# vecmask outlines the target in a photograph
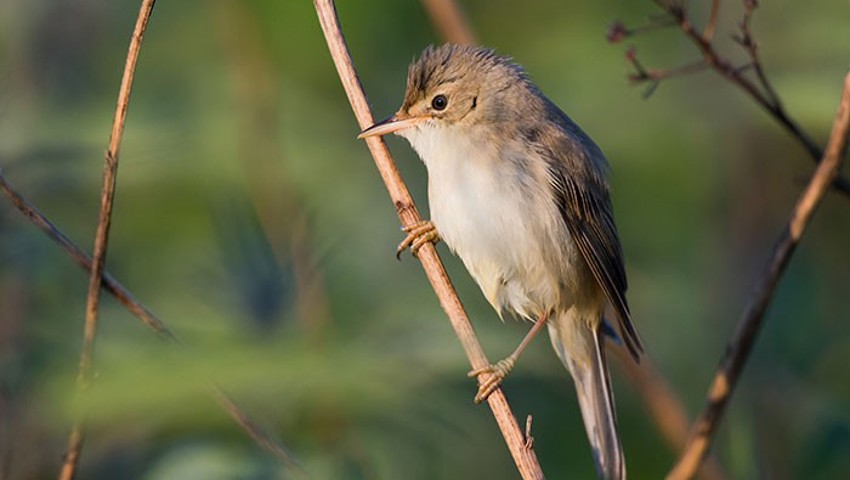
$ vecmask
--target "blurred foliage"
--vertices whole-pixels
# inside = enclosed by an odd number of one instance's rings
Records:
[[[463,354],[415,261],[392,259],[400,235],[395,214],[362,144],[309,2],[267,0],[158,2],[142,49],[121,158],[108,268],[185,341],[184,349],[163,345],[110,297],[103,300],[95,386],[78,400],[72,388],[81,336],[87,276],[4,200],[0,208],[0,477],[52,478],[58,469],[72,412],[83,409],[90,425],[79,478],[208,479],[293,478],[246,437],[207,395],[209,379],[219,383],[288,447],[313,478],[353,479],[516,478],[515,469],[486,407],[474,406]],[[812,164],[801,148],[740,92],[710,73],[665,81],[647,102],[625,82],[624,46],[605,43],[605,28],[616,18],[635,25],[658,12],[650,2],[467,0],[461,3],[480,39],[523,64],[538,84],[603,146],[612,164],[615,208],[626,256],[634,316],[651,353],[693,413],[700,407],[710,374]],[[82,247],[92,244],[102,160],[137,2],[93,0],[6,0],[0,4],[0,165],[9,179]],[[831,193],[816,217],[781,286],[715,449],[732,478],[839,478],[850,468],[850,324],[848,317],[850,203]],[[790,111],[817,139],[826,139],[847,64],[850,13],[845,2],[779,1],[764,4],[753,21],[765,65]],[[402,98],[407,63],[428,43],[440,43],[417,1],[363,0],[338,5],[349,46],[377,117],[393,112]],[[533,413],[535,446],[549,478],[592,478],[592,463],[570,381],[545,340],[534,343],[504,387],[519,418]],[[622,437],[632,478],[660,478],[674,460],[636,394],[614,366]],[[512,321],[501,324],[455,257],[443,257],[492,359],[506,355],[528,327]],[[691,60],[697,52],[675,30],[662,30],[633,40],[647,66],[672,66]],[[425,171],[404,141],[389,139],[400,168],[424,212]],[[730,38],[741,11],[738,2],[724,2],[717,37],[722,49],[743,60]],[[692,2],[696,19],[704,21],[708,2]]]

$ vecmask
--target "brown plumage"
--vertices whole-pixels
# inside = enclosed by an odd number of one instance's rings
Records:
[[[408,139],[428,168],[430,217],[440,237],[462,260],[500,316],[503,310],[534,321],[546,321],[553,347],[573,377],[599,476],[606,479],[625,479],[625,465],[617,434],[612,392],[605,359],[604,342],[606,325],[602,317],[606,303],[611,304],[618,320],[623,341],[636,360],[643,348],[631,320],[626,295],[627,283],[620,244],[614,222],[607,179],[608,164],[601,150],[573,121],[539,91],[520,66],[488,49],[446,45],[427,48],[409,70],[406,93],[401,108],[393,117],[363,132],[362,136],[396,133]],[[491,367],[495,380],[483,386],[477,399],[487,395],[509,371],[533,332],[509,358]]]

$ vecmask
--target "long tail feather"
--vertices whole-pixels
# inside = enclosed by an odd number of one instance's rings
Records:
[[[623,452],[618,438],[613,396],[604,351],[604,334],[593,329],[583,321],[577,321],[568,312],[549,324],[550,336],[554,348],[573,377],[584,423],[591,446],[599,478],[606,480],[625,480],[626,472]]]

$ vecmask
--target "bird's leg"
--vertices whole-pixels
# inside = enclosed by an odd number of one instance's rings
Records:
[[[526,347],[539,332],[546,323],[550,314],[546,312],[538,318],[537,322],[533,326],[512,354],[496,363],[488,366],[470,371],[468,374],[469,378],[477,377],[482,374],[489,374],[490,376],[480,384],[479,389],[474,399],[474,403],[480,403],[486,399],[502,382],[512,369],[520,355]]]
[[[402,227],[402,230],[408,234],[402,242],[397,246],[396,257],[400,259],[401,254],[405,249],[410,248],[411,253],[416,257],[420,248],[425,244],[430,242],[436,244],[440,239],[439,235],[435,227],[430,220],[422,220],[411,225]]]

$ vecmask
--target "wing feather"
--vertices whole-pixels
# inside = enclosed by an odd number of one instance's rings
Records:
[[[545,134],[539,137],[548,166],[549,177],[555,190],[555,199],[565,224],[576,246],[615,312],[625,344],[636,361],[643,350],[642,343],[632,321],[626,297],[627,284],[622,251],[613,217],[608,187],[604,176],[607,165],[600,149],[564,114],[557,109],[558,116]]]

